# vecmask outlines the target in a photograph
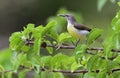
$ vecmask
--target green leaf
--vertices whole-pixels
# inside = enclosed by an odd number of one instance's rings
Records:
[[[0,50],[0,63],[1,67],[0,65],[0,71],[4,70],[2,69],[9,70],[11,70],[12,66],[11,59],[12,55],[12,51],[9,49],[2,49],[4,50]],[[3,68],[2,67],[3,65]]]
[[[97,59],[96,59],[95,63],[97,63],[93,65],[93,69],[96,70],[101,70],[102,72],[102,69],[105,73],[107,71],[105,70],[108,63],[108,60],[102,59],[103,58],[99,58]]]
[[[53,73],[53,78],[64,78],[64,75],[62,73],[58,72],[57,73]]]
[[[71,72],[73,72],[80,67],[81,67],[83,66],[75,62],[71,65]]]
[[[45,27],[43,32],[42,33],[43,35],[49,32],[50,32],[51,29],[55,26],[56,22],[54,21],[52,21],[48,23]]]
[[[34,66],[34,70],[38,75],[40,72],[40,65],[35,64]]]
[[[101,72],[99,72],[96,78],[106,78],[106,75],[107,73],[103,71]]]
[[[34,65],[32,66],[36,65],[40,65],[40,63],[41,57],[38,55],[34,55],[34,57],[32,57],[30,61],[32,62],[30,63]]]
[[[96,78],[97,74],[93,72],[89,72],[85,74],[83,78]]]
[[[96,64],[99,58],[99,56],[95,55],[96,56],[91,56],[88,61],[87,64],[87,70],[89,71],[93,71],[94,70],[95,72],[96,68]]]
[[[21,71],[20,71],[18,75],[18,78],[26,78],[26,75],[29,70],[30,69],[25,69]]]
[[[57,54],[53,57],[51,63],[52,61],[52,66],[56,69],[61,69],[61,67],[67,64],[68,56],[65,55],[61,53],[59,53]]]
[[[118,62],[116,63],[120,64],[120,55],[116,57],[113,61]]]
[[[58,38],[58,42],[62,43],[63,42],[71,40],[72,36],[68,33],[61,33]]]
[[[22,53],[18,54],[19,55],[15,54],[13,57],[12,63],[13,61],[13,68],[15,71],[16,72],[20,65],[21,65],[26,62],[26,54]]]
[[[105,4],[106,4],[107,0],[97,0],[97,10],[100,11],[101,11]]]
[[[24,45],[21,47],[21,51],[26,52],[28,52],[29,51],[31,47],[29,46]]]
[[[35,25],[33,24],[28,24],[26,29],[24,26],[24,31],[22,31],[22,33],[25,37],[29,38],[29,34],[34,31],[35,27]]]
[[[14,32],[16,33],[13,33],[9,39],[10,43],[10,46],[11,50],[16,51],[20,50],[20,48],[24,45],[24,41],[22,39],[22,33],[18,32]]]
[[[108,63],[106,68],[107,70],[107,72],[111,73],[111,70],[117,68],[119,68],[119,64],[117,62],[113,61],[109,61],[109,63]]]
[[[56,40],[57,42],[58,36],[58,35],[56,27],[54,27],[49,30],[50,32],[49,31],[47,35],[52,38]]]
[[[101,36],[103,30],[95,28],[93,29],[92,30],[88,35],[88,37],[87,41],[88,45],[92,44],[95,40]]]
[[[40,67],[41,63],[40,65],[41,57],[38,55],[33,55],[29,62],[34,68],[34,70],[38,75],[40,72]],[[25,65],[26,65],[26,64],[25,63]]]
[[[53,52],[53,48],[51,47],[46,47],[46,48],[51,55]]]
[[[112,35],[106,39],[104,43],[104,50],[105,58],[107,59],[108,58],[111,51],[114,47],[114,39],[113,41],[114,35]]]
[[[114,31],[115,32],[119,32],[120,30],[120,25],[119,27],[120,23],[120,11],[118,12],[117,12],[116,16],[113,18],[112,23],[112,28]]]
[[[77,63],[81,62],[81,60],[85,52],[86,52],[87,46],[83,44],[81,45],[81,44],[76,47],[74,53],[75,51],[75,55],[76,61]]]
[[[34,47],[33,51],[34,50],[33,52],[38,55],[40,55],[40,50],[42,41],[41,38],[39,39],[35,39],[33,49]]]
[[[41,62],[40,60],[41,64],[41,67],[45,68],[43,67],[46,66],[53,68],[52,67],[52,56],[45,56],[41,57]]]
[[[42,38],[43,36],[42,32],[44,31],[44,27],[41,25],[39,26],[34,29],[32,34],[35,39],[37,38],[38,39]]]

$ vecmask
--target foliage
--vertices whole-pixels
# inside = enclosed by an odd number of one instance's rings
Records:
[[[66,20],[57,16],[50,17],[48,21],[49,21],[47,25],[43,26],[43,25],[36,26],[33,24],[28,24],[25,28],[24,26],[24,30],[19,32],[15,32],[11,35],[9,39],[10,43],[10,49],[0,52],[0,68],[1,78],[14,78],[16,74],[18,78],[25,78],[27,74],[28,73],[32,71],[33,75],[31,76],[34,78],[63,78],[65,77],[63,73],[68,73],[72,74],[75,73],[79,73],[77,76],[80,78],[119,78],[120,76],[119,68],[120,66],[120,54],[118,53],[120,48],[120,11],[118,11],[116,15],[113,19],[111,23],[110,31],[107,33],[110,33],[101,44],[102,49],[97,49],[96,48],[94,52],[91,48],[91,45],[95,43],[92,43],[97,41],[95,40],[105,33],[102,33],[103,30],[98,28],[93,28],[92,30],[87,37],[87,44],[79,44],[76,46],[70,44],[71,42],[77,40],[73,38],[69,33],[61,31],[59,32],[56,28],[60,25],[64,25]],[[62,10],[66,13],[71,13],[77,17],[79,16],[77,13],[69,12],[64,9],[60,9],[57,13],[63,13]],[[63,49],[68,49],[68,48],[73,49],[70,53],[66,53],[70,51],[67,50],[57,50],[57,52],[54,48],[60,49],[65,48]]]

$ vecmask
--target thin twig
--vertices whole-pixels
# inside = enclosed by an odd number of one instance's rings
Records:
[[[46,45],[46,47],[50,47],[57,48],[59,47],[59,49],[75,49],[76,46],[69,46],[63,45],[59,46],[51,45]],[[91,48],[87,48],[87,50],[97,50],[104,51],[104,49],[103,48],[93,47]],[[35,43],[33,41],[29,40],[24,42],[26,43],[24,44],[29,45],[29,44],[32,45]],[[120,50],[113,49],[110,51],[115,52],[120,52]]]
[[[75,49],[75,46],[68,46],[62,45],[58,48],[63,49]],[[93,47],[91,48],[87,48],[87,50],[97,50],[104,51],[104,49],[102,48]],[[115,52],[120,52],[120,50],[113,49],[110,51]],[[59,46],[47,45],[47,47],[51,47],[56,48]]]
[[[72,74],[77,73],[87,73],[89,71],[84,69],[80,70],[77,70],[72,72],[69,70],[51,70],[46,68],[42,68],[39,70],[44,71],[55,72],[68,73],[74,73]],[[14,70],[5,70],[3,71],[0,72],[1,73],[5,72],[3,73],[12,72],[14,73]],[[113,72],[111,73],[118,71],[120,71],[120,68],[116,69],[118,68],[110,70]],[[90,71],[93,72],[99,73],[101,71],[99,70],[95,70],[97,71]],[[24,68],[28,69],[28,67],[24,67],[23,69],[26,69]],[[32,68],[31,71],[34,71],[34,68]]]

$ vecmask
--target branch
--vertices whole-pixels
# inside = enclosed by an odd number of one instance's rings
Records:
[[[75,49],[75,46],[70,46],[62,45],[58,46],[52,45],[48,45],[44,42],[40,45],[45,48],[46,47],[50,47],[62,49]],[[97,50],[104,51],[104,49],[102,48],[93,47],[91,48],[87,48],[87,50],[96,50],[99,51]],[[26,40],[25,43],[25,45],[33,45],[34,43],[34,41],[30,40]],[[110,51],[115,52],[120,52],[120,50],[113,49]]]
[[[72,72],[69,70],[54,70],[53,68],[53,70],[45,68],[41,68],[40,71],[44,71],[55,72],[68,73],[76,74],[79,73],[83,73],[84,74],[88,72],[89,71],[84,69],[80,70],[77,70],[73,72]],[[4,70],[6,71],[1,71],[0,73],[2,73],[13,72],[14,74],[14,70]],[[120,71],[120,68],[115,68],[117,69],[112,69],[111,71],[112,73],[118,71]],[[22,69],[21,68],[18,70],[26,69],[30,69],[29,67],[22,66]],[[97,71],[90,71],[93,72],[99,73],[101,71],[99,70],[95,70]],[[31,71],[34,71],[34,68],[31,68],[30,72]]]
[[[75,46],[68,46],[62,45],[60,46],[59,47],[61,49],[75,49]],[[104,49],[102,48],[93,47],[91,48],[87,48],[87,50],[97,50],[104,51]],[[48,47],[59,48],[57,47],[59,46],[48,45],[46,46]],[[113,49],[110,51],[115,52],[120,52],[120,50]]]

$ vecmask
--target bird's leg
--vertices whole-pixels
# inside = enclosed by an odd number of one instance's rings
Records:
[[[80,39],[78,39],[75,45],[76,47],[80,41]]]
[[[76,42],[75,44],[73,41],[71,41],[74,46],[77,46],[80,41],[80,40],[79,38]]]
[[[71,39],[72,44],[75,46],[77,46],[75,44]]]

